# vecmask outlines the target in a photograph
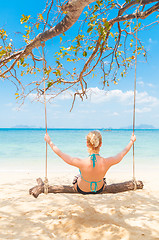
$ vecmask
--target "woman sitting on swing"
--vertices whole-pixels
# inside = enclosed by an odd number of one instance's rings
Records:
[[[102,137],[99,131],[91,131],[87,136],[87,147],[88,149],[89,157],[83,159],[72,157],[60,151],[58,147],[54,145],[50,138],[48,134],[45,135],[45,140],[50,146],[53,151],[61,158],[67,163],[80,169],[80,174],[75,178],[73,183],[74,185],[75,190],[82,194],[97,194],[102,192],[105,186],[105,181],[104,177],[110,167],[120,162],[123,158],[129,151],[136,140],[136,136],[132,134],[130,141],[123,151],[122,151],[115,156],[106,158],[104,158],[99,155],[100,149],[102,145]]]

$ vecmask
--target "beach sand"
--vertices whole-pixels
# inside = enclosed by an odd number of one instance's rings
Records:
[[[143,171],[138,172],[139,177],[138,180],[143,180],[145,189],[115,194],[91,195],[86,196],[77,194],[50,194],[46,195],[42,194],[36,199],[28,194],[28,190],[36,184],[36,178],[43,177],[42,173],[30,172],[0,172],[0,240],[8,239],[21,240],[47,240],[51,239],[66,240],[86,240],[90,239],[107,240],[117,240],[121,239],[126,240],[159,240],[159,176],[158,178],[157,168],[155,172]],[[71,184],[74,173],[68,172],[60,173],[49,173],[49,180],[50,184]],[[119,182],[132,179],[125,173],[110,172],[107,177],[107,183]]]

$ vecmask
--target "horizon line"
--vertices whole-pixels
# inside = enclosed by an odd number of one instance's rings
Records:
[[[58,127],[60,128],[46,128],[49,130],[93,130],[95,129],[104,131],[119,130],[133,130],[133,128],[70,128],[60,127],[62,128]],[[41,127],[0,127],[0,130],[4,129],[25,130],[45,130],[45,128]],[[152,128],[135,128],[135,130],[159,130],[159,128],[155,128],[156,127]]]

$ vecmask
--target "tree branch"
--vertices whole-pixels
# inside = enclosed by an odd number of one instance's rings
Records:
[[[156,4],[147,10],[146,10],[143,12],[134,13],[125,15],[123,16],[119,16],[113,19],[109,20],[109,23],[112,25],[114,25],[114,23],[128,20],[133,19],[135,19],[137,16],[138,20],[140,17],[140,19],[144,19],[148,17],[148,16],[154,12],[159,9],[159,3]]]

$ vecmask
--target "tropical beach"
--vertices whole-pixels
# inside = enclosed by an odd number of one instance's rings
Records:
[[[96,0],[47,0],[9,1],[1,1],[0,13],[1,17],[0,28],[0,179],[0,240],[47,240],[51,239],[62,240],[159,240],[159,147],[159,80],[158,56],[159,48],[157,31],[159,24],[159,0],[125,0],[121,1],[113,0],[108,1]],[[118,187],[116,193],[106,193],[105,189],[114,184],[124,184],[128,181],[134,187],[121,192]],[[46,193],[50,186],[58,185],[64,190],[64,185],[68,186],[72,193]],[[38,177],[45,181],[45,185],[39,185],[37,189],[43,188],[38,197],[34,197],[31,190],[37,183]],[[76,185],[77,191],[73,189],[73,178],[81,173]],[[143,182],[143,189],[135,189],[135,184],[138,180]],[[104,184],[103,177],[106,172],[106,188]],[[90,134],[88,142],[88,133],[93,130],[98,130]]]
[[[38,153],[44,144],[42,137],[44,134],[44,130],[2,130],[0,133],[8,139],[11,151],[14,144],[14,152],[19,151],[19,158],[12,160],[14,163],[11,162],[10,149],[6,154],[2,151],[1,165],[0,190],[1,191],[0,198],[0,223],[0,239],[45,239],[80,239],[84,240],[89,239],[127,239],[131,240],[142,239],[159,239],[159,207],[158,166],[156,152],[154,151],[153,157],[149,157],[149,149],[146,150],[142,160],[136,156],[136,179],[143,181],[145,187],[141,190],[131,191],[114,194],[85,195],[60,193],[58,194],[41,194],[37,199],[29,195],[29,189],[35,185],[38,177],[44,178],[45,164],[45,152],[39,157]],[[69,154],[83,156],[88,153],[80,153],[80,149],[76,154],[77,149],[85,146],[85,136],[89,130],[49,130],[51,136],[55,138],[55,142],[64,150],[68,149]],[[50,185],[71,185],[73,177],[78,173],[78,169],[68,166],[53,154],[50,149],[49,154],[48,180]],[[108,132],[102,132],[103,136],[103,145],[102,154],[115,153],[124,146],[131,134],[131,130],[115,130]],[[113,167],[109,170],[106,176],[107,184],[118,183],[132,179],[132,151],[120,164]],[[136,131],[139,143],[136,140],[136,155],[140,152],[145,144],[149,144],[150,149],[155,148],[155,144],[152,139],[158,139],[159,135],[159,130],[140,130]],[[20,144],[21,140],[20,136],[28,140],[27,146],[23,145],[22,151],[20,151]],[[123,144],[117,145],[119,136],[123,140]],[[14,143],[9,136],[11,132],[15,139]],[[151,136],[148,143],[146,136]],[[28,146],[30,146],[30,152],[26,151]],[[29,159],[24,160],[25,154]],[[144,138],[145,142],[139,142]],[[37,153],[38,159],[34,158]],[[2,149],[2,142],[1,140],[0,144]],[[73,146],[72,138],[75,144]],[[111,146],[108,145],[110,140]],[[35,148],[38,144],[39,148]],[[2,164],[6,161],[6,165]],[[72,143],[72,148],[69,147]],[[68,143],[66,145],[66,138]],[[35,153],[33,154],[33,148]]]
[[[140,172],[140,178],[144,183],[144,189],[116,194],[109,194],[92,196],[90,195],[86,196],[77,194],[50,194],[46,195],[42,194],[36,199],[30,196],[28,192],[29,188],[35,185],[35,179],[43,174],[11,172],[1,172],[0,185],[0,189],[1,193],[0,198],[0,223],[0,239],[12,239],[16,240],[27,239],[35,239],[39,240],[44,239],[58,239],[62,240],[67,239],[80,239],[84,240],[89,239],[111,239],[109,240],[122,239],[134,240],[138,239],[155,240],[159,239],[159,193],[157,184],[158,180],[158,173],[154,171],[149,176],[145,170],[144,173]],[[64,172],[59,174],[54,173],[49,176],[49,182],[52,184],[71,184],[73,173]],[[110,174],[108,183],[121,182],[130,178],[123,172],[121,178],[121,173]]]

